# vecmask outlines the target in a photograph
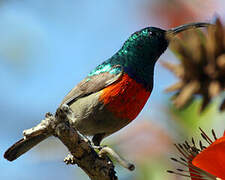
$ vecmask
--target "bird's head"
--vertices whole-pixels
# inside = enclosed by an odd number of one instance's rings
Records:
[[[176,27],[168,30],[164,30],[156,27],[148,27],[136,32],[132,34],[124,44],[121,50],[122,50],[121,53],[135,56],[142,59],[151,59],[152,61],[156,61],[159,57],[167,48],[169,44],[169,39],[179,33],[186,30],[201,27],[205,27],[211,25],[208,23],[189,23],[191,24],[187,24]]]
[[[143,83],[147,88],[152,87],[153,80],[154,68],[156,62],[160,56],[167,48],[169,44],[171,38],[172,38],[177,34],[183,31],[190,29],[201,27],[206,27],[210,25],[209,23],[190,23],[167,30],[165,30],[155,27],[148,27],[136,32],[132,34],[124,44],[120,50],[115,55],[112,59],[111,62],[115,64],[121,64],[126,72],[127,73],[138,82]]]

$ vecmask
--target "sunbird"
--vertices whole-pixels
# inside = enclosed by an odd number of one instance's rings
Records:
[[[93,136],[92,141],[95,146],[100,146],[102,139],[116,132],[128,124],[136,118],[143,108],[151,94],[153,88],[154,70],[155,63],[168,47],[171,37],[185,30],[209,26],[209,23],[199,22],[182,25],[168,30],[164,30],[156,27],[147,27],[134,33],[128,38],[120,49],[110,58],[99,65],[89,73],[85,79],[84,79],[67,94],[60,105],[61,106],[64,104],[69,106],[74,113],[74,120],[70,125],[82,134],[86,136]],[[19,157],[40,142],[50,136],[50,134],[38,134],[35,136],[21,139],[13,145],[5,152],[4,156],[7,160],[12,161]]]

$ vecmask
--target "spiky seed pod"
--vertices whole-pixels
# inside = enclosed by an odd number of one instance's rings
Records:
[[[201,95],[203,99],[202,105],[200,110],[203,111],[213,98],[221,93],[225,91],[225,28],[221,23],[221,22],[218,18],[215,26],[210,26],[206,34],[202,31],[193,30],[183,33],[181,37],[171,41],[170,47],[177,56],[181,64],[172,64],[168,62],[162,62],[162,65],[174,73],[180,81],[166,89],[167,92],[178,91],[174,96],[173,101],[177,108],[182,108],[189,103],[193,99],[194,95]],[[225,99],[223,99],[220,110],[225,110]]]

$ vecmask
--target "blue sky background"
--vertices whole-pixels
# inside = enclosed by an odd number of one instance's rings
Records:
[[[167,24],[163,24],[155,18],[146,17],[142,7],[149,5],[149,1],[145,0],[97,0],[69,0],[65,1],[61,0],[41,0],[37,1],[31,0],[0,0],[0,7],[0,103],[1,124],[0,129],[1,140],[0,151],[0,179],[33,179],[31,180],[52,178],[57,179],[87,179],[78,168],[64,165],[63,159],[67,152],[62,145],[52,138],[44,142],[33,150],[12,163],[10,163],[3,158],[3,154],[6,148],[17,140],[22,136],[22,131],[35,125],[42,119],[47,111],[54,112],[67,92],[83,78],[97,65],[111,56],[119,49],[131,33],[147,26],[167,27]],[[163,116],[159,111],[159,107],[164,105],[169,96],[163,93],[163,89],[176,80],[170,72],[161,67],[158,62],[155,71],[155,81],[154,90],[148,103],[140,116],[158,117]],[[168,49],[160,59],[168,60],[175,59]],[[166,117],[156,123],[166,126]],[[218,14],[223,17],[225,15],[222,9],[218,9]],[[121,179],[130,179],[126,172],[124,174]],[[211,18],[211,14],[210,16],[198,20],[207,20]]]

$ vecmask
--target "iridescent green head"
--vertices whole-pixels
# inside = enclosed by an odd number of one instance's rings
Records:
[[[189,23],[191,24],[187,24],[173,28],[168,30],[164,30],[156,27],[148,27],[136,32],[130,36],[126,42],[124,44],[120,52],[122,54],[129,54],[139,56],[137,57],[149,58],[153,61],[156,61],[161,54],[166,50],[169,44],[169,39],[174,36],[178,33],[186,30],[195,28],[209,26],[209,24],[207,23]]]
[[[176,34],[185,30],[201,27],[205,27],[211,25],[207,23],[190,23],[167,30],[162,29],[154,27],[148,27],[136,32],[129,37],[122,47],[110,60],[111,65],[117,64],[121,64],[126,72],[133,78],[139,82],[143,83],[147,87],[151,87],[153,80],[153,75],[155,63],[158,59],[161,54],[166,50],[169,44],[169,40],[176,35]]]
[[[134,56],[138,58],[151,58],[151,61],[157,60],[160,55],[165,51],[168,46],[169,42],[166,38],[166,31],[162,29],[154,27],[148,27],[143,29],[132,34],[124,44],[119,53],[125,55],[129,55]]]

